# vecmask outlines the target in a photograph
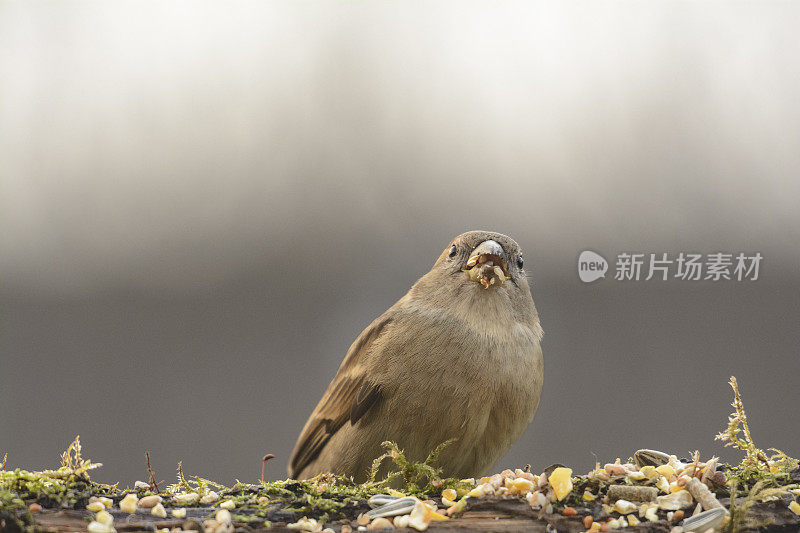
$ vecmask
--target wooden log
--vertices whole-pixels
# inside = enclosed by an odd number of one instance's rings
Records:
[[[566,533],[581,533],[585,531],[582,520],[593,511],[585,508],[577,509],[578,515],[567,517],[557,513],[546,515],[534,510],[523,500],[511,497],[470,498],[463,513],[458,517],[445,521],[432,521],[427,529],[432,533],[475,533],[524,532],[543,533],[555,531]],[[35,514],[19,513],[14,520],[8,512],[0,516],[0,531],[14,533],[23,531],[25,519],[39,531],[64,532],[86,531],[89,519],[94,514],[85,510],[65,510],[45,509]],[[746,523],[740,531],[744,533],[795,533],[800,530],[800,518],[787,507],[790,499],[786,498],[779,500],[755,503],[749,510]],[[171,529],[184,527],[190,520],[196,525],[213,516],[217,509],[212,507],[192,507],[186,508],[187,518],[179,519],[170,516],[164,520],[153,516],[146,510],[140,510],[130,516],[117,509],[109,509],[114,517],[114,527],[119,532],[150,532],[165,528]],[[263,519],[247,523],[234,523],[239,532],[290,532],[285,521],[273,522],[266,528]],[[675,524],[662,520],[656,522],[644,522],[638,526],[625,528],[624,531],[632,533],[668,533]],[[337,520],[324,525],[339,533],[343,524],[349,524],[354,532],[358,530],[355,520]],[[236,515],[251,515],[258,510],[242,508],[232,512]],[[727,508],[730,502],[723,498],[720,502]],[[737,499],[737,504],[741,505],[745,499]],[[416,533],[411,529],[405,529],[405,533]]]

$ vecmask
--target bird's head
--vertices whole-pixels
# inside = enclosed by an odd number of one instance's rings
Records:
[[[509,283],[518,286],[524,283],[528,289],[524,269],[524,261],[521,249],[513,239],[500,233],[485,231],[470,231],[454,238],[437,260],[432,270],[460,278],[462,282],[475,283],[479,287],[486,290],[497,289]]]
[[[486,231],[470,231],[454,237],[443,251],[429,272],[420,279],[410,291],[409,296],[440,308],[448,308],[458,314],[477,312],[498,317],[504,317],[527,321],[538,321],[524,267],[524,261],[521,248],[512,238],[496,232]]]

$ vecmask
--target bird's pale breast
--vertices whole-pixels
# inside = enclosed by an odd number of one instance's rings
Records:
[[[419,325],[408,328],[413,334],[402,340],[396,351],[389,347],[389,352],[412,361],[426,361],[423,365],[392,365],[393,371],[402,373],[401,379],[391,380],[402,385],[387,391],[385,404],[376,413],[376,418],[366,422],[384,424],[386,439],[397,441],[412,458],[422,459],[437,445],[446,440],[457,439],[440,458],[450,476],[472,476],[484,472],[504,453],[530,422],[538,405],[542,383],[542,356],[539,341],[540,335],[531,325],[515,322],[507,316],[493,314],[466,320],[454,313],[433,312],[413,306],[408,309],[408,320]]]

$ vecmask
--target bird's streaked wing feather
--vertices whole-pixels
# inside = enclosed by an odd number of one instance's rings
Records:
[[[320,453],[333,435],[346,423],[354,424],[366,414],[381,398],[382,392],[380,384],[369,381],[362,365],[364,354],[381,334],[391,319],[385,315],[376,320],[362,332],[350,348],[346,356],[324,395],[309,418],[299,437],[290,461],[290,476],[296,478]]]

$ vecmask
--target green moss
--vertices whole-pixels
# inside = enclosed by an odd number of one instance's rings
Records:
[[[450,478],[441,478],[441,469],[437,465],[439,454],[449,442],[439,446],[421,463],[409,461],[402,450],[395,443],[385,442],[386,453],[374,461],[369,482],[363,484],[355,483],[352,478],[330,474],[322,474],[308,480],[299,481],[290,479],[250,485],[238,481],[233,487],[229,488],[197,476],[185,476],[180,462],[177,471],[177,482],[167,487],[163,495],[172,496],[183,493],[194,493],[201,497],[207,495],[212,487],[219,490],[220,501],[233,500],[238,511],[252,520],[268,517],[270,512],[293,512],[298,516],[308,516],[327,521],[365,510],[365,501],[375,494],[384,493],[394,486],[405,494],[414,495],[424,499],[440,495],[445,488],[469,490],[474,484]],[[377,479],[378,471],[382,469],[387,472],[381,479]]]
[[[0,471],[0,510],[16,510],[25,508],[29,503],[38,502],[47,507],[74,507],[79,503],[86,501],[91,495],[105,495],[113,493],[117,487],[91,482],[88,471],[103,465],[82,458],[79,436],[74,441],[61,456],[61,467],[55,470],[29,471],[17,468],[13,470],[5,470],[5,458]]]
[[[429,497],[441,495],[441,491],[448,488],[467,490],[474,488],[471,483],[452,478],[442,478],[442,468],[436,465],[441,452],[455,440],[451,439],[440,444],[433,450],[423,462],[413,462],[408,460],[403,451],[393,442],[386,441],[381,444],[387,450],[384,454],[375,459],[370,470],[369,481],[364,486],[376,491],[386,490],[397,481],[402,481],[401,489],[404,493],[417,496],[424,499]],[[391,463],[385,476],[382,480],[376,481],[378,473],[386,459],[390,459]]]
[[[731,376],[729,383],[734,393],[734,399],[731,405],[735,411],[730,415],[727,427],[714,438],[725,442],[725,447],[734,447],[746,453],[740,464],[730,469],[728,473],[729,482],[736,485],[743,491],[752,491],[757,485],[762,488],[779,487],[784,486],[792,482],[791,474],[800,464],[798,460],[790,457],[780,450],[773,448],[768,449],[774,453],[768,456],[763,450],[757,447],[751,435],[745,411],[735,376]]]

